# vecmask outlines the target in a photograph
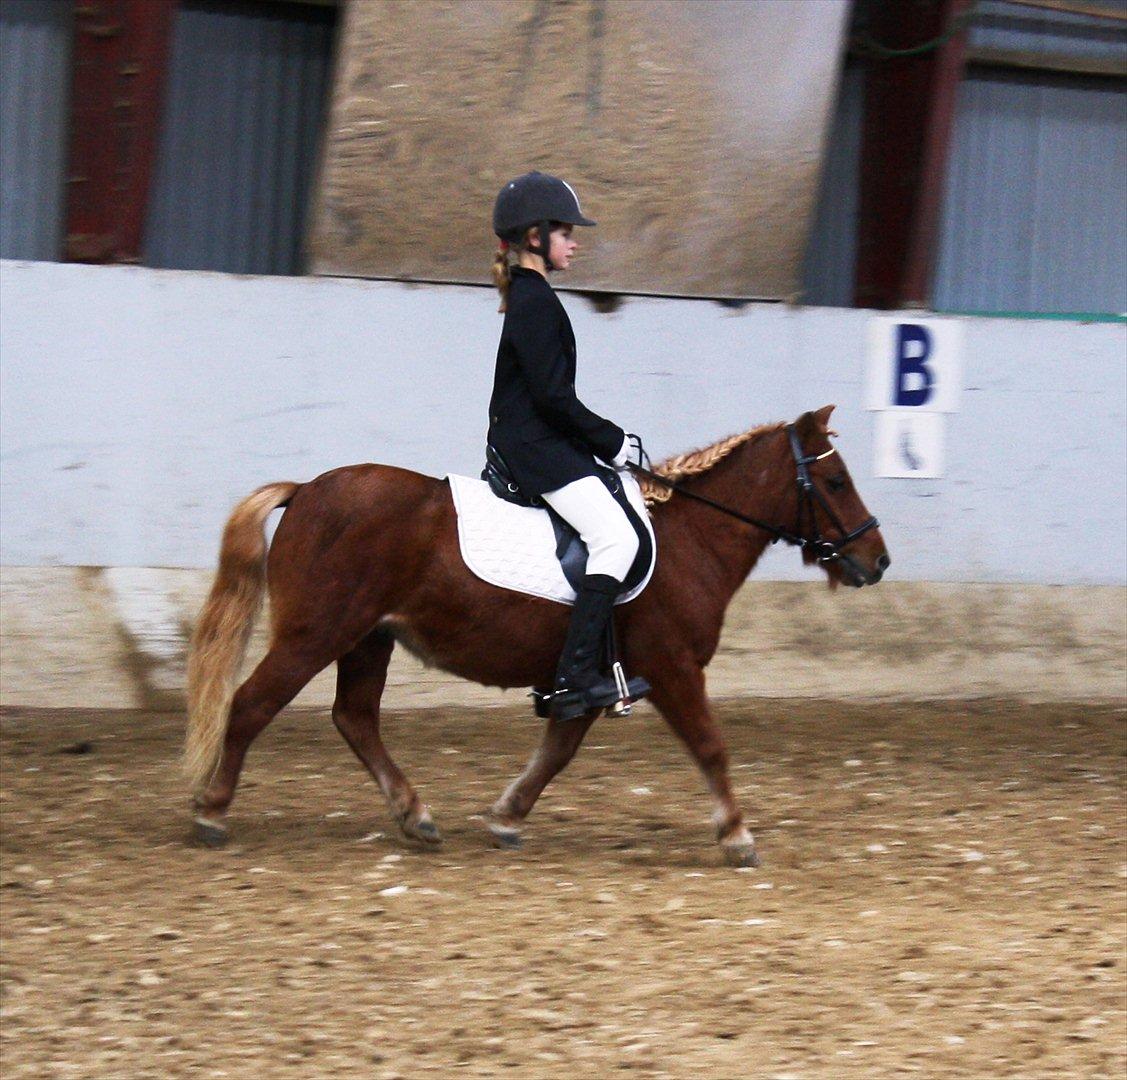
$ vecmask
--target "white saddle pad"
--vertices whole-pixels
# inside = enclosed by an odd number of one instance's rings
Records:
[[[497,498],[484,480],[450,474],[446,478],[450,485],[457,514],[461,554],[470,571],[489,584],[566,604],[572,604],[576,597],[555,554],[555,535],[548,513],[542,509],[519,506]],[[630,502],[638,510],[650,534],[654,555],[647,573],[639,585],[616,600],[619,605],[633,599],[648,585],[656,559],[656,541],[639,485],[633,476],[620,474]]]

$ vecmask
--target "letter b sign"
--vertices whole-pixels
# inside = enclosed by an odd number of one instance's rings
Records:
[[[920,413],[957,411],[962,379],[962,323],[955,319],[909,319],[902,315],[875,317],[870,324],[867,366],[866,404],[868,409]]]
[[[932,371],[928,364],[928,359],[932,351],[932,336],[924,325],[900,323],[896,327],[896,348],[894,360],[895,378],[892,403],[898,406],[920,407],[926,404],[931,397],[935,379]]]

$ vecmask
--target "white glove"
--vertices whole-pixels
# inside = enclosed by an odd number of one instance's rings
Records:
[[[641,464],[641,438],[634,433],[626,432],[622,446],[614,458],[612,464],[621,469],[631,462]]]

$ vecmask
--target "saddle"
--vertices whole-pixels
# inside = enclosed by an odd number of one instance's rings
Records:
[[[577,530],[538,497],[525,495],[513,478],[500,453],[492,445],[486,444],[486,464],[480,475],[496,496],[515,505],[545,510],[549,515],[556,541],[556,554],[567,582],[577,592],[586,573],[588,551]],[[639,544],[638,553],[622,584],[620,596],[637,588],[648,575],[652,567],[654,551],[651,532],[628,497],[619,474],[612,468],[596,465],[598,477],[625,512],[638,538]]]

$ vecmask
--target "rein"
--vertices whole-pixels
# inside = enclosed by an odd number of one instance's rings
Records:
[[[741,513],[704,495],[691,491],[639,464],[627,463],[630,470],[668,488],[675,493],[708,506],[735,519],[769,533],[773,544],[779,540],[801,547],[812,549],[818,562],[823,563],[841,558],[843,549],[869,531],[880,526],[876,517],[870,517],[855,529],[847,531],[837,515],[811,479],[807,466],[836,452],[834,448],[816,456],[804,454],[793,424],[787,424],[786,429],[797,469],[796,481],[800,491],[796,524],[794,532]],[[829,541],[823,537],[817,523],[816,501],[842,536],[838,542]],[[808,514],[814,537],[810,538],[801,535],[803,520]]]

